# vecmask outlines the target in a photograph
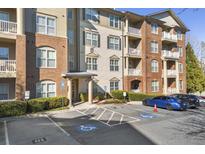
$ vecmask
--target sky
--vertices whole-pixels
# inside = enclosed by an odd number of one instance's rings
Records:
[[[201,41],[205,41],[205,9],[201,9],[191,8],[187,9],[183,8],[172,8],[172,9],[176,14],[184,23],[190,30],[187,34],[187,38],[188,36],[190,39],[190,41],[193,47],[196,51],[195,52],[197,56],[200,56],[200,43]],[[117,9],[117,10],[124,11],[129,11],[142,15],[146,15],[151,13],[156,12],[167,9],[165,8],[131,8],[133,9],[125,8]]]

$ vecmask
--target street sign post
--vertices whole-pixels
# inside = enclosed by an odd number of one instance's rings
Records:
[[[30,91],[25,91],[24,98],[26,100],[30,99]]]

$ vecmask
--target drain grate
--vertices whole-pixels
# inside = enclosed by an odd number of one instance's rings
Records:
[[[32,140],[32,143],[34,144],[43,143],[41,142],[46,142],[47,141],[45,137],[38,137],[40,138],[36,138]]]

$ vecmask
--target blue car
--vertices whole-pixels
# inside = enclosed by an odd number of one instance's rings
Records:
[[[182,103],[179,99],[169,96],[159,96],[149,99],[147,99],[143,100],[143,105],[148,106],[154,106],[156,103],[156,106],[160,108],[164,108],[170,110],[186,110],[187,108],[187,103],[183,102]]]

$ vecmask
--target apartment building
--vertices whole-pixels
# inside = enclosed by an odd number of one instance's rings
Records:
[[[84,92],[89,93],[89,101],[92,102],[92,93],[100,93],[109,92],[113,90],[122,89],[135,92],[166,94],[181,92],[186,93],[186,78],[185,59],[186,55],[185,48],[185,34],[188,30],[181,20],[170,10],[154,13],[150,15],[144,16],[128,12],[122,12],[111,9],[71,9],[50,9],[38,8],[36,9],[0,9],[0,99],[23,99],[25,91],[30,91],[31,98],[40,97],[65,96],[74,101],[79,101],[79,93]]]

